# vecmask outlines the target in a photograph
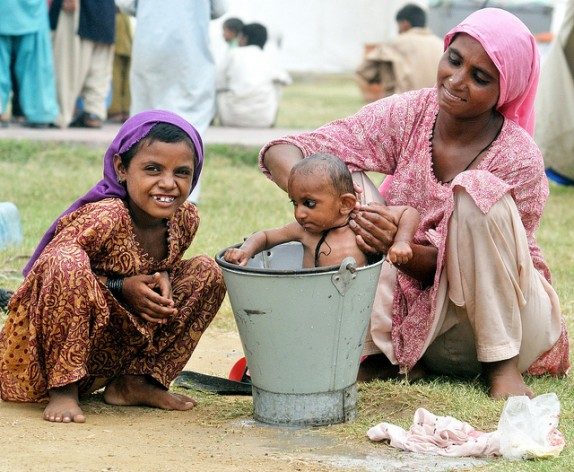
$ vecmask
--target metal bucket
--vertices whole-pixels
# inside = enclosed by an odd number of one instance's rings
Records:
[[[255,419],[264,423],[299,426],[312,426],[339,423],[353,419],[356,413],[357,392],[356,381],[362,349],[368,326],[382,261],[358,269],[353,258],[347,258],[337,267],[301,269],[303,252],[301,243],[286,243],[258,254],[244,267],[227,263],[223,258],[224,250],[215,257],[222,269],[232,308],[251,376]]]

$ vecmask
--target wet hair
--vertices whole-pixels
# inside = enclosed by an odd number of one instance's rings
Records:
[[[341,195],[347,193],[355,194],[352,177],[350,172],[344,162],[336,156],[326,153],[316,153],[296,163],[292,168],[289,179],[290,180],[297,175],[303,175],[307,176],[316,175],[324,175],[329,179],[334,191],[337,195]]]
[[[223,22],[222,27],[236,34],[236,35],[242,31],[244,24],[242,20],[238,18],[234,17],[232,17],[227,19]]]
[[[426,13],[424,9],[419,6],[415,4],[407,4],[398,11],[395,18],[396,22],[398,22],[403,20],[408,22],[412,27],[426,27]]]
[[[167,143],[177,143],[182,142],[186,143],[193,153],[194,157],[194,165],[197,166],[197,153],[194,145],[187,133],[177,126],[170,123],[160,122],[152,127],[147,135],[129,149],[120,155],[122,164],[126,170],[129,166],[130,162],[140,149],[145,145],[149,145],[156,141]]]
[[[268,35],[266,27],[259,23],[251,23],[243,26],[241,33],[246,39],[246,46],[253,45],[259,46],[262,50],[265,45],[267,41]]]

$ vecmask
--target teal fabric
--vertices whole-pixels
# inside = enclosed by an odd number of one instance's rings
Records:
[[[46,0],[0,0],[0,35],[21,35],[36,32],[44,28],[48,21],[47,4]]]
[[[15,75],[19,85],[19,102],[27,121],[34,123],[52,123],[56,118],[59,111],[56,97],[52,50],[47,11],[47,5],[45,0],[0,0],[0,67],[0,104],[1,110],[6,110],[13,86],[10,75],[10,64],[14,60]]]

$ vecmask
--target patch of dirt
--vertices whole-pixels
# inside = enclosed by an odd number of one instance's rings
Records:
[[[2,443],[0,455],[0,472],[137,472],[200,471],[285,472],[289,471],[324,472],[337,470],[370,471],[423,471],[459,470],[480,463],[469,460],[441,459],[405,454],[381,445],[355,445],[346,443],[320,428],[287,428],[266,426],[249,419],[216,421],[221,426],[205,426],[205,417],[213,406],[201,401],[195,409],[187,412],[177,412],[135,407],[112,407],[103,402],[101,395],[94,395],[82,405],[87,418],[86,424],[54,424],[42,420],[43,404],[21,404],[0,402],[0,436]],[[236,332],[224,332],[210,327],[203,336],[186,369],[226,378],[234,362],[244,354]]]
[[[0,455],[0,471],[81,471],[85,472],[156,471],[223,471],[240,469],[244,471],[288,471],[299,470],[323,472],[332,469],[316,461],[307,461],[288,454],[289,446],[277,447],[292,434],[286,429],[265,427],[252,422],[231,422],[223,427],[202,427],[196,421],[201,415],[201,402],[194,410],[187,412],[176,412],[134,407],[113,407],[105,404],[99,394],[81,404],[88,419],[85,424],[53,424],[42,420],[43,404],[19,404],[7,402],[0,402],[0,436],[2,440],[2,451]],[[226,377],[233,363],[244,354],[237,334],[208,329],[185,369]],[[302,429],[298,434],[306,434]]]

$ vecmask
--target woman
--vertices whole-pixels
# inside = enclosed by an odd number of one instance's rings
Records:
[[[437,87],[396,95],[366,106],[354,116],[328,124],[313,132],[271,142],[261,152],[261,166],[282,189],[293,163],[314,152],[329,152],[342,157],[352,171],[377,171],[393,176],[386,195],[389,204],[414,206],[421,214],[421,222],[412,247],[415,256],[403,266],[383,268],[370,327],[374,345],[391,363],[399,365],[403,373],[409,371],[422,359],[424,367],[435,372],[474,375],[483,371],[493,399],[533,393],[522,380],[522,372],[564,374],[568,369],[568,341],[556,294],[550,284],[550,274],[534,238],[548,193],[541,154],[531,137],[534,127],[533,105],[539,74],[538,54],[533,36],[517,17],[501,9],[489,8],[475,12],[445,35],[445,52],[438,66]],[[396,231],[382,205],[358,206],[352,224],[359,244],[365,251],[386,253]],[[384,366],[382,360],[378,366],[380,375]]]

